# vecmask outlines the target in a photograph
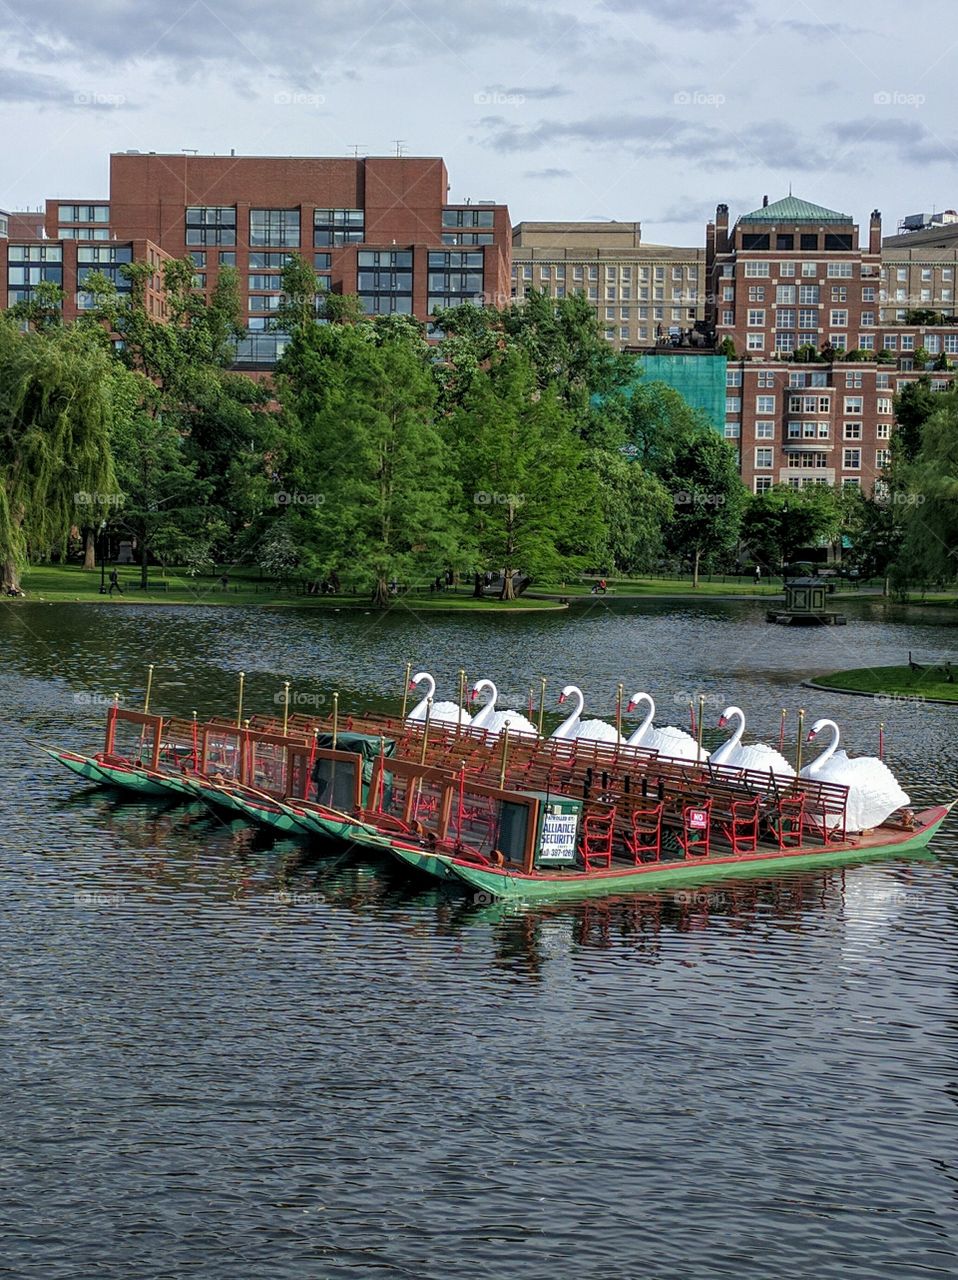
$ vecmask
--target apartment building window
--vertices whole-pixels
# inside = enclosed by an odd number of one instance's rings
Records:
[[[760,389],[765,388],[774,388],[776,384],[776,376],[774,372],[770,370],[758,370],[757,385]]]
[[[588,270],[588,277],[590,281],[598,281],[598,266],[590,266]]]
[[[741,369],[726,369],[726,387],[742,387],[743,375]]]
[[[764,309],[753,309],[748,311],[748,317],[747,322],[749,327],[764,327],[765,321],[765,313]]]
[[[664,281],[665,277],[665,268],[657,265],[654,269],[654,277],[655,281]]]
[[[269,312],[278,310],[282,299],[282,295],[278,293],[272,294],[250,294],[248,298],[248,310],[251,312]]]
[[[796,273],[795,270],[796,265],[794,261],[782,262],[779,265],[779,275],[782,277],[794,277]]]
[[[726,416],[741,415],[742,402],[740,397],[726,397]]]
[[[794,331],[786,330],[777,330],[775,337],[775,350],[781,352],[790,352],[796,350],[796,336]]]
[[[57,239],[84,240],[107,240],[111,237],[109,227],[98,227],[88,226],[68,227],[58,226]]]
[[[467,304],[475,305],[482,300],[483,284],[483,256],[482,252],[430,251],[428,255],[428,310],[430,314],[437,308],[444,308]]]
[[[616,288],[613,286],[608,286],[606,289],[606,300],[615,302],[616,298]]]
[[[827,263],[827,276],[833,278],[851,278],[853,275],[853,264],[850,262],[833,262]]]
[[[756,414],[775,414],[775,395],[758,395],[756,398]]]
[[[390,251],[359,251],[357,255],[357,289],[364,311],[368,314],[412,314],[412,252],[408,250]]]
[[[732,277],[734,273],[734,269],[732,264],[722,264],[721,271],[721,277]]]
[[[112,283],[118,294],[130,294],[133,285],[123,272],[123,265],[132,262],[132,245],[110,244],[111,245],[79,247],[77,253],[77,282],[80,287],[92,273],[104,274]],[[77,295],[77,306],[84,310],[93,308],[98,301],[94,295],[81,290]]]
[[[197,206],[186,208],[185,238],[187,246],[214,245],[236,245],[236,209],[232,206]]]
[[[851,422],[845,422],[843,426],[843,438],[846,440],[860,440],[862,437],[862,423],[853,421]]]
[[[925,302],[930,302],[932,299],[932,290],[928,288],[922,288],[920,291],[920,301]]]
[[[774,439],[774,421],[768,420],[757,420],[755,423],[755,433],[756,439],[769,440]]]
[[[796,298],[796,286],[792,285],[780,285],[776,287],[776,305],[784,305],[789,306],[794,305]]]
[[[863,387],[863,375],[861,371],[846,371],[845,376],[845,385],[846,389],[858,389]]]
[[[741,431],[739,422],[726,422],[724,425],[724,437],[727,439],[736,439],[740,437]]]
[[[815,233],[802,233],[800,236],[800,249],[803,251],[811,251],[818,249],[818,235]]]
[[[944,337],[944,351],[948,354],[958,354],[958,335],[952,334],[946,334]]]
[[[858,414],[862,414],[863,410],[863,396],[846,396],[844,399],[844,405],[843,412],[848,415]]]
[[[788,308],[777,308],[775,315],[775,323],[778,328],[795,328],[795,313],[794,309]]]
[[[816,309],[804,308],[799,308],[799,327],[804,330],[817,330],[818,326],[819,314]]]
[[[494,211],[490,209],[477,209],[473,208],[457,209],[445,208],[442,212],[442,227],[494,227]]]
[[[848,293],[847,286],[831,286],[831,302],[836,302],[843,303],[847,302],[847,295]]]
[[[875,334],[859,334],[858,345],[861,350],[874,350],[875,346]]]
[[[8,250],[7,280],[8,286],[8,306],[14,306],[18,302],[29,301],[34,287],[43,281],[63,286],[62,250],[59,245],[40,246],[34,245],[25,246],[11,245]]]
[[[890,465],[891,457],[891,451],[888,449],[877,449],[875,455],[875,464],[876,470],[882,470]]]
[[[806,373],[792,370],[789,374],[788,384],[789,388],[803,388],[806,384]]]
[[[734,310],[722,310],[722,320],[721,322],[723,326],[734,326]]]
[[[862,287],[862,303],[872,303],[876,300],[874,287]]]
[[[898,335],[893,335],[885,334],[883,340],[883,346],[885,350],[896,350],[898,346]]]
[[[748,298],[749,302],[763,302],[765,291],[764,286],[757,286],[753,285],[748,287]]]
[[[902,371],[914,369],[914,361],[910,358],[901,357],[899,360],[899,367]]]
[[[774,464],[774,448],[765,446],[760,446],[755,448],[755,469],[771,469]]]
[[[58,209],[58,219],[62,222],[99,222],[104,223],[109,222],[110,214],[110,208],[109,204],[97,205],[75,205],[59,204]]]
[[[829,341],[833,348],[843,351],[847,349],[847,333],[833,332],[829,334]]]
[[[799,305],[818,305],[820,301],[820,287],[817,285],[801,285],[799,288]]]
[[[940,344],[940,335],[927,333],[924,338],[924,345],[929,354],[940,354],[941,347]]]
[[[809,450],[800,450],[791,454],[788,459],[788,464],[792,467],[804,470],[821,469],[827,467],[829,459],[826,454]]]
[[[722,300],[726,302],[730,302],[734,301],[734,287],[730,286],[724,286],[722,293]]]
[[[573,281],[583,281],[583,266],[573,266]]]
[[[873,326],[875,323],[875,313],[871,311],[863,311],[861,314],[861,323],[863,327]]]
[[[300,244],[300,211],[296,209],[251,209],[249,224],[249,246],[270,246],[298,248]]]
[[[631,287],[627,285],[622,285],[620,291],[620,296],[622,301],[631,301]]]
[[[664,288],[655,286],[653,286],[653,299],[657,301],[664,301]]]
[[[364,216],[364,209],[336,209],[325,208],[314,210],[313,229],[313,244],[315,248],[321,248],[361,242],[365,239]],[[531,266],[528,274],[523,277],[531,280]]]
[[[891,424],[886,422],[876,424],[876,439],[890,439],[891,431]],[[946,383],[942,389],[948,389]],[[932,385],[934,391],[934,382]]]
[[[876,373],[875,384],[877,390],[891,389],[891,375],[888,373]]]
[[[766,262],[746,261],[744,265],[745,268],[744,273],[746,277],[769,277],[770,273],[770,264]]]
[[[861,466],[861,448],[845,448],[843,451],[843,470],[860,470]]]
[[[588,299],[591,301],[598,301],[598,290],[597,286],[588,286]]]
[[[746,349],[750,351],[760,351],[764,350],[764,334],[760,332],[758,333],[747,333]]]
[[[861,489],[861,479],[858,477],[844,477],[842,480],[842,489]]]

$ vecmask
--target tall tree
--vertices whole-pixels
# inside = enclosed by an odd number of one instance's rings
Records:
[[[373,601],[379,608],[389,605],[389,582],[425,572],[433,576],[453,562],[458,552],[456,498],[445,444],[434,418],[436,386],[431,367],[431,353],[416,324],[398,316],[369,322],[298,327],[279,365],[279,384],[292,446],[288,472],[292,488],[286,493],[306,565],[318,573],[347,573],[373,581]]]
[[[802,549],[814,547],[824,541],[833,542],[838,538],[843,521],[843,509],[840,496],[831,485],[816,485],[797,490],[779,483],[762,494],[749,496],[742,519],[741,535],[756,559],[774,571],[795,559]]]
[[[496,358],[486,375],[476,374],[448,424],[449,438],[457,443],[459,472],[474,545],[478,555],[477,568],[494,568],[503,572],[503,599],[514,597],[513,576],[517,569],[533,575],[563,575],[580,567],[604,545],[605,531],[601,515],[600,490],[595,471],[588,465],[591,453],[577,434],[571,414],[553,387],[540,388],[533,363],[523,350],[507,349]]]
[[[895,469],[897,488],[894,495],[902,501],[904,533],[903,548],[895,567],[895,584],[900,588],[911,578],[951,583],[958,577],[958,459],[954,444],[958,430],[958,391],[935,395],[936,410],[922,422],[920,446],[913,460]]]
[[[109,356],[97,336],[77,327],[20,333],[13,318],[0,317],[0,462],[4,478],[0,491],[0,559],[4,591],[20,591],[20,575],[29,549],[44,554],[57,545],[65,546],[70,529],[94,507],[98,510],[112,501],[116,488],[110,441],[114,407],[114,384]]]
[[[733,448],[712,431],[707,435],[696,437],[677,449],[671,462],[660,475],[674,502],[674,515],[666,535],[667,545],[674,551],[688,558],[692,563],[693,586],[698,587],[701,567],[732,551],[737,541],[747,494],[739,476],[737,459]]]

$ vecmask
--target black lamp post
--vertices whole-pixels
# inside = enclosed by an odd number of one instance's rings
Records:
[[[101,576],[99,591],[100,594],[106,594],[105,575],[105,561],[103,551],[103,546],[104,540],[103,536],[106,525],[106,520],[103,520],[99,526],[97,539],[98,545],[97,549],[100,562]]]

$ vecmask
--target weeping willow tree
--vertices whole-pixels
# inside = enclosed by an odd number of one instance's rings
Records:
[[[0,486],[0,561],[4,593],[20,592],[20,574],[30,556],[43,555],[65,543],[73,526],[101,521],[118,500],[110,444],[113,411],[113,368],[103,334],[80,326],[22,333],[14,321],[0,318],[0,460],[3,482]]]

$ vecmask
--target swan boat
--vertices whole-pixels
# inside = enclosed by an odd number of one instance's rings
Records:
[[[181,721],[112,707],[108,710],[105,749],[93,757],[48,749],[53,757],[84,778],[148,795],[201,800],[293,835],[317,835],[387,853],[407,867],[494,898],[548,899],[663,888],[733,876],[768,874],[770,869],[820,867],[916,853],[926,847],[953,806],[891,814],[871,832],[847,834],[848,787],[827,778],[799,777],[711,761],[697,763],[644,750],[582,739],[533,741],[448,725],[430,744],[427,723],[349,719],[340,731],[297,720],[282,734],[274,722]]]

